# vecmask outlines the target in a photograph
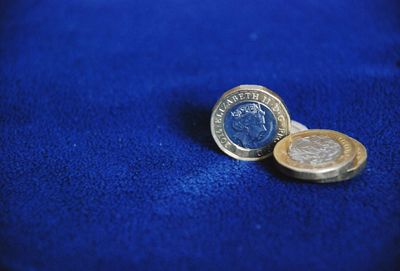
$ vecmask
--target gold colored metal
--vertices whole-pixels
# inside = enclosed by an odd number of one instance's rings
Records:
[[[273,153],[279,169],[285,174],[300,179],[318,182],[324,182],[323,180],[336,177],[347,172],[354,166],[353,162],[356,156],[356,147],[354,142],[350,137],[338,132],[330,130],[322,130],[314,129],[292,134],[277,143]]]
[[[339,176],[322,180],[321,181],[321,182],[326,183],[343,181],[348,180],[355,177],[361,173],[364,169],[366,167],[367,157],[367,151],[364,145],[352,137],[353,142],[356,147],[356,156],[353,162],[353,165],[346,172],[339,175]]]

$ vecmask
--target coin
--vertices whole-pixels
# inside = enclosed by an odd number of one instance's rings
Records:
[[[212,135],[217,144],[222,151],[228,155],[239,160],[254,161],[264,159],[272,154],[275,144],[290,133],[290,119],[287,108],[280,97],[272,91],[262,86],[256,85],[241,85],[224,93],[213,108],[210,124]]]
[[[322,180],[320,181],[326,183],[332,182],[336,182],[341,181],[348,180],[355,177],[361,173],[364,169],[366,165],[367,157],[367,151],[364,145],[355,139],[351,138],[356,148],[356,155],[352,165],[347,171],[335,177]]]
[[[366,165],[368,155],[365,146],[354,138],[350,138],[354,141],[353,142],[356,147],[356,156],[354,160],[353,166],[346,172],[346,178],[350,179],[362,172]]]
[[[288,136],[279,142],[276,146],[273,153],[279,169],[285,174],[300,179],[314,181],[318,182],[327,179],[336,177],[346,172],[353,167],[353,161],[356,156],[356,147],[351,138],[341,133],[330,130],[322,130],[314,129],[293,134]]]
[[[301,123],[294,120],[291,120],[291,124],[290,131],[291,134],[296,133],[302,131],[308,130],[308,128],[304,125]]]

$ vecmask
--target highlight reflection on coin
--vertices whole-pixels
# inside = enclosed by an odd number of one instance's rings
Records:
[[[274,149],[274,156],[278,164],[279,169],[284,173],[293,177],[306,180],[312,180],[317,181],[336,177],[344,173],[353,166],[353,161],[356,156],[356,148],[351,138],[339,132],[328,130],[318,130],[314,129],[296,133],[288,136],[279,142]]]
[[[302,131],[308,130],[308,128],[304,125],[301,123],[294,120],[291,120],[291,124],[290,131],[291,134],[296,133]]]
[[[254,161],[263,159],[271,155],[274,147],[277,142],[289,134],[290,130],[290,118],[286,107],[278,95],[263,86],[253,85],[241,85],[225,92],[213,108],[210,125],[213,137],[220,149],[231,157],[242,160]]]

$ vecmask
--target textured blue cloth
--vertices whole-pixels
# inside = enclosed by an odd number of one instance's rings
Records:
[[[8,270],[356,270],[400,270],[400,256],[400,3],[394,0],[358,1],[223,1],[213,0],[191,1],[178,0],[164,1],[5,1],[0,7],[0,268]],[[326,185],[300,183],[277,173],[271,160],[260,162],[240,162],[225,156],[213,142],[209,129],[210,109],[225,90],[243,83],[264,85],[278,92],[286,102],[292,117],[312,128],[329,128],[349,134],[364,143],[369,151],[368,166],[362,175],[348,182]]]

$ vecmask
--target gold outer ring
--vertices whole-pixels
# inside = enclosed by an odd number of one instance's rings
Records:
[[[210,126],[212,135],[219,148],[226,154],[236,159],[247,161],[256,161],[264,159],[272,155],[275,144],[290,133],[290,117],[286,106],[278,95],[265,87],[257,85],[240,85],[225,92],[217,102],[213,109],[210,122]],[[224,127],[224,120],[226,112],[228,112],[230,108],[236,104],[245,101],[251,101],[258,102],[269,108],[277,121],[277,133],[273,141],[267,145],[257,149],[246,149],[232,142],[226,134]]]
[[[336,177],[320,180],[321,183],[327,183],[343,181],[348,180],[355,177],[361,173],[364,169],[366,167],[367,159],[368,156],[367,151],[364,145],[355,139],[351,138],[356,148],[356,156],[353,162],[353,165],[344,173],[343,173]]]
[[[335,131],[329,130],[312,129],[292,134],[282,140],[276,145],[273,153],[279,169],[285,174],[300,179],[312,181],[317,181],[337,177],[345,172],[353,166],[353,161],[356,156],[356,146],[352,139],[346,135]],[[288,154],[289,148],[294,140],[308,136],[314,136],[312,135],[326,136],[331,138],[341,145],[342,153],[333,161],[316,165],[298,162],[292,159]]]

